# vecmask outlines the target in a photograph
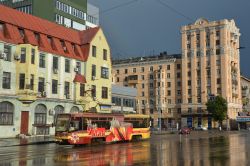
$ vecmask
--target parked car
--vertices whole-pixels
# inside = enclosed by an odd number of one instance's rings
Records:
[[[195,130],[197,130],[206,131],[207,129],[207,128],[201,125],[201,126],[196,127]]]
[[[187,127],[184,127],[179,130],[179,134],[190,134],[191,133],[191,129]]]

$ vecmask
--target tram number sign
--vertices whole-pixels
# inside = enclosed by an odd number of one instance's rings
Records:
[[[100,137],[105,136],[105,128],[101,128],[91,129],[91,128],[87,130],[89,135],[93,136],[94,137]]]

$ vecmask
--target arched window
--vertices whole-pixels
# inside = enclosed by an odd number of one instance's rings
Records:
[[[64,113],[64,107],[60,105],[57,105],[54,109],[55,113],[54,118],[54,122],[56,122],[57,116],[58,114],[63,113]]]
[[[79,113],[80,111],[78,107],[74,106],[73,106],[70,111],[70,113]]]
[[[47,116],[47,110],[46,106],[42,104],[38,104],[35,109],[35,113],[34,124],[38,124],[40,125],[42,124],[46,124]]]
[[[55,114],[64,113],[64,107],[60,105],[59,105],[54,108]]]
[[[14,105],[12,103],[8,102],[1,102],[0,105],[0,125],[13,125],[14,107]]]

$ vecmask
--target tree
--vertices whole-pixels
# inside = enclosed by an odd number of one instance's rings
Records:
[[[208,112],[211,113],[214,120],[219,122],[220,126],[222,125],[222,121],[227,117],[227,102],[224,98],[220,96],[218,96],[214,97],[215,98],[209,100],[206,104]]]

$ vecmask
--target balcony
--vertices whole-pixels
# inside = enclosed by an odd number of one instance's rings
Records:
[[[138,82],[138,75],[131,75],[129,76],[128,76],[127,80],[128,78],[128,84],[137,84]]]

